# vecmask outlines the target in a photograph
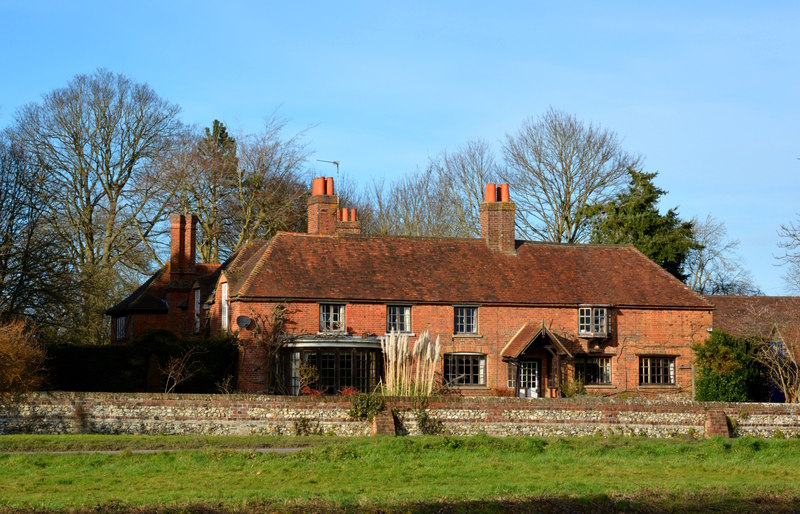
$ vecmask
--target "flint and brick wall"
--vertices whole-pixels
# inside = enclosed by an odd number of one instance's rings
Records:
[[[76,393],[55,392],[0,396],[0,433],[39,433],[44,434],[77,433],[260,435],[293,435],[302,427],[316,433],[350,436],[371,434],[371,423],[349,419],[350,402],[345,398],[284,397],[253,395],[207,395]],[[731,436],[754,435],[768,437],[778,433],[788,436],[800,436],[800,405],[744,403],[705,403],[679,400],[621,399],[586,397],[567,399],[533,399],[456,396],[430,400],[427,411],[432,418],[441,422],[445,433],[460,435],[483,433],[496,436],[528,435],[539,436],[641,435],[651,437],[704,436],[708,411],[723,411],[732,429]],[[419,433],[410,403],[404,400],[389,401],[398,414],[398,431],[413,435]]]

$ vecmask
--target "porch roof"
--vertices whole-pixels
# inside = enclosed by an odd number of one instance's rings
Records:
[[[559,353],[565,354],[572,359],[573,355],[567,348],[569,341],[548,329],[543,318],[541,326],[538,326],[530,322],[525,323],[513,337],[509,341],[503,349],[501,355],[504,360],[518,359],[529,347],[533,342],[540,338],[545,338],[553,344]]]

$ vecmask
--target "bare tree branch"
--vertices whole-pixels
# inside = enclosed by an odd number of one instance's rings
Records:
[[[502,175],[512,188],[518,209],[517,225],[521,235],[531,239],[573,243],[585,240],[589,234],[586,210],[590,205],[604,203],[625,184],[627,168],[637,168],[641,159],[623,151],[618,138],[614,132],[581,122],[574,116],[551,108],[539,118],[526,121],[517,133],[507,135],[503,149],[507,167]]]

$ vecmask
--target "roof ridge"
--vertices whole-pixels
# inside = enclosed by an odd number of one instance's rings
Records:
[[[301,232],[278,231],[276,235],[304,238],[335,239],[355,241],[376,240],[401,240],[424,241],[448,241],[472,243],[483,242],[483,238],[477,237],[424,236],[402,235],[389,234],[385,235],[368,234],[350,235],[346,237],[336,234],[312,234]],[[631,243],[585,243],[581,242],[575,243],[548,241],[540,241],[520,239],[515,239],[515,241],[520,243],[541,246],[549,246],[567,248],[635,248]]]

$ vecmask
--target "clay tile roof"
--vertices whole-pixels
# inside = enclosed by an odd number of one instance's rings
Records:
[[[325,300],[402,301],[428,303],[457,303],[539,305],[603,304],[621,306],[664,307],[699,309],[711,309],[708,303],[631,246],[571,245],[518,242],[516,256],[490,250],[482,239],[411,238],[407,237],[343,237],[280,233],[267,243],[262,243],[231,264],[230,269],[237,278],[231,281],[228,268],[224,271],[230,282],[231,297]]]
[[[179,283],[170,282],[169,264],[159,270],[149,279],[126,298],[106,311],[105,314],[110,316],[131,312],[167,312],[167,306],[165,302],[167,290],[176,289],[191,289],[194,278]],[[220,264],[211,264],[199,263],[195,265],[196,272],[194,277],[201,279],[212,274],[220,268]]]
[[[572,357],[571,353],[567,347],[571,342],[547,329],[543,321],[539,326],[530,322],[526,322],[520,329],[508,342],[501,352],[501,357],[516,359],[526,350],[531,343],[541,337],[545,338],[555,345],[558,350],[562,353]]]
[[[734,296],[710,295],[705,298],[715,306],[713,321],[713,327],[740,336],[749,336],[754,335],[766,337],[771,337],[776,328],[780,329],[786,336],[797,333],[800,326],[800,296]]]

